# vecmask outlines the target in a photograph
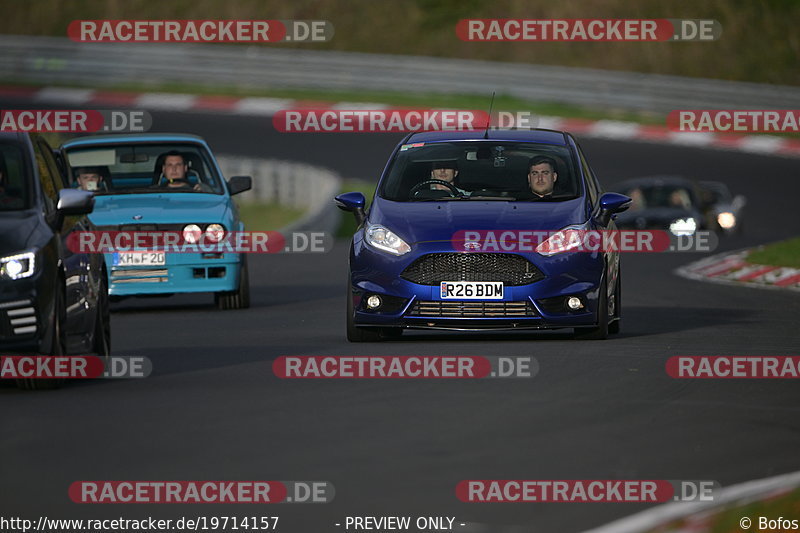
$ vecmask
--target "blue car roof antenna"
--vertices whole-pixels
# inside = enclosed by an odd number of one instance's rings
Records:
[[[491,122],[491,114],[495,97],[495,91],[493,91],[489,109],[486,127],[484,135],[484,139],[488,139],[489,129]]]

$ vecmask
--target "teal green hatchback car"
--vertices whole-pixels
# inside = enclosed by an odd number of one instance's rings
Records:
[[[204,235],[220,239],[230,232],[240,232],[245,230],[232,196],[252,188],[252,179],[247,176],[235,176],[226,181],[206,141],[193,134],[153,134],[107,135],[76,138],[63,144],[61,150],[71,169],[74,187],[95,191],[96,201],[91,220],[101,232],[178,232],[185,237]],[[109,292],[113,301],[130,296],[171,295],[178,293],[213,293],[219,309],[249,308],[249,284],[246,254],[224,251],[216,253],[189,252],[173,253],[163,251],[154,253],[116,252],[106,254]]]

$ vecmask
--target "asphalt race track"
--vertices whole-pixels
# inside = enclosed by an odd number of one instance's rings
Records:
[[[575,341],[560,332],[499,334],[407,333],[400,341],[357,345],[344,340],[344,285],[348,244],[342,241],[327,255],[251,256],[252,309],[218,313],[210,295],[122,301],[113,308],[112,325],[114,355],[146,355],[154,365],[153,376],[144,380],[78,382],[54,392],[20,392],[10,383],[0,384],[0,509],[5,516],[68,518],[280,515],[279,531],[329,532],[348,515],[447,515],[463,522],[523,526],[530,532],[578,532],[645,508],[638,504],[466,504],[455,499],[454,486],[462,479],[715,479],[724,486],[800,469],[800,388],[795,380],[675,380],[665,375],[664,362],[672,355],[799,355],[800,298],[794,293],[720,286],[677,278],[671,270],[702,256],[698,254],[627,254],[623,259],[623,333],[606,341]],[[733,192],[747,195],[744,236],[721,240],[721,249],[733,249],[799,234],[800,160],[664,145],[585,140],[581,143],[603,184],[641,175],[670,174],[728,182]],[[153,112],[155,130],[190,132],[206,137],[216,152],[300,160],[331,167],[347,177],[377,180],[397,134],[283,134],[273,131],[269,118]],[[66,490],[75,480],[329,480],[336,488],[335,502],[326,505],[226,506],[172,505],[75,505]],[[539,376],[529,380],[280,380],[272,375],[271,362],[279,355],[531,355],[540,362]]]

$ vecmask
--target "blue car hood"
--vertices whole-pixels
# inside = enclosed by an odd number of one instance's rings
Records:
[[[106,226],[123,224],[176,223],[221,222],[226,217],[228,198],[223,195],[196,193],[147,193],[143,194],[97,195],[93,213],[89,216],[92,222],[98,226]]]
[[[369,215],[369,222],[383,225],[411,244],[424,241],[450,241],[455,232],[462,230],[544,230],[555,231],[569,225],[580,224],[586,221],[583,198],[557,202],[514,202],[473,200],[457,201],[397,202],[376,198]]]

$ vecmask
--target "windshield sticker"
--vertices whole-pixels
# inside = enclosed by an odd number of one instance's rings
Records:
[[[410,148],[416,148],[424,146],[425,143],[412,143],[414,144],[409,144],[401,145],[400,150],[401,151],[405,151],[409,149]]]

